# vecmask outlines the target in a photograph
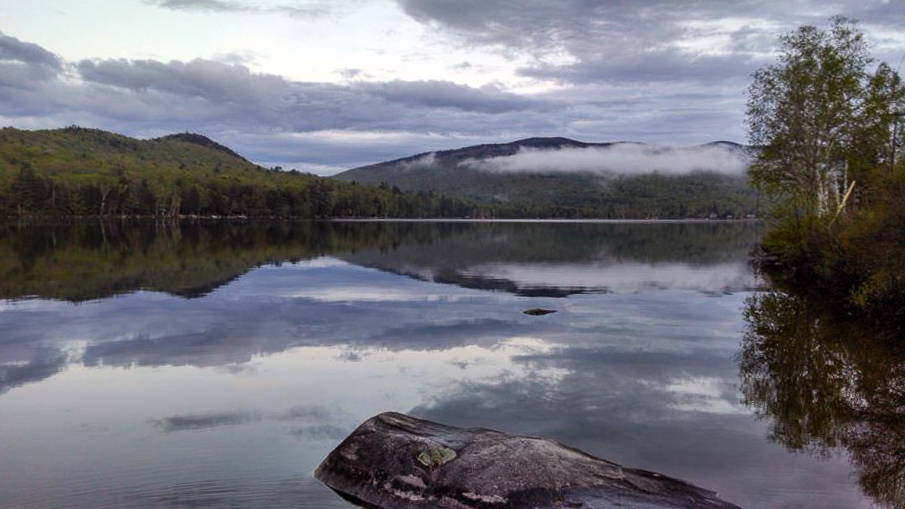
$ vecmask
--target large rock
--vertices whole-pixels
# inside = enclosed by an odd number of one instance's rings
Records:
[[[545,439],[510,435],[491,430],[455,428],[395,413],[383,413],[366,421],[327,456],[315,473],[317,478],[346,498],[361,505],[386,509],[442,508],[465,509],[629,508],[646,509],[739,509],[734,505],[717,499],[714,493],[679,480],[651,472],[627,468]]]

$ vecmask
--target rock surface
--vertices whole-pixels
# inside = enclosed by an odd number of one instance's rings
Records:
[[[569,508],[596,509],[630,508],[641,509],[739,509],[735,505],[719,500],[714,493],[679,480],[651,472],[627,468],[545,439],[510,435],[491,430],[455,428],[395,413],[384,413],[367,420],[329,454],[315,472],[317,478],[346,498],[361,505],[383,509],[447,508],[456,509],[536,509]]]

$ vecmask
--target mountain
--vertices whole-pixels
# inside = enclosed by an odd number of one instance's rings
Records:
[[[374,185],[395,186],[404,191],[441,193],[477,204],[484,210],[497,217],[699,218],[708,217],[738,217],[756,213],[757,196],[747,185],[743,170],[753,153],[752,148],[726,141],[718,141],[695,147],[677,148],[628,142],[606,143],[588,143],[566,138],[530,138],[502,144],[487,144],[421,154],[349,170],[336,175],[335,179]]]
[[[63,129],[31,131],[8,128],[0,129],[0,216],[33,217],[166,216],[232,216],[306,218],[354,217],[647,218],[738,217],[756,212],[757,196],[747,187],[739,166],[749,154],[748,148],[724,141],[682,150],[635,143],[592,144],[564,138],[531,138],[507,144],[491,144],[423,154],[345,172],[334,178],[268,169],[255,165],[231,149],[199,134],[183,133],[146,140],[75,126]],[[737,166],[733,171],[725,171],[720,165]]]
[[[464,203],[444,197],[395,192],[373,186],[359,185],[292,171],[286,172],[264,168],[250,162],[231,149],[199,134],[185,133],[144,140],[104,131],[73,126],[64,129],[29,131],[12,128],[0,128],[0,216],[31,217],[161,216],[174,217],[180,215],[314,218],[337,217],[463,217],[472,212]]]

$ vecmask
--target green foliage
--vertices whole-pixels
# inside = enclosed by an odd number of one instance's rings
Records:
[[[465,217],[473,210],[462,201],[435,195],[394,192],[369,186],[361,186],[292,171],[269,170],[250,163],[231,150],[202,136],[187,133],[151,140],[138,140],[103,131],[71,127],[66,129],[43,131],[24,131],[11,128],[0,129],[0,215],[57,217],[74,216],[139,216],[172,217],[181,215],[315,218],[338,217]]]
[[[505,218],[575,218],[634,219],[658,218],[667,219],[743,217],[757,213],[758,203],[757,193],[747,185],[744,177],[706,172],[678,175],[655,173],[639,175],[624,175],[569,172],[536,173],[526,172],[499,172],[476,169],[465,162],[513,155],[523,148],[548,149],[603,147],[610,144],[588,144],[562,138],[536,138],[507,144],[481,145],[417,156],[354,169],[340,174],[335,178],[375,185],[384,183],[412,192],[438,192],[477,204],[477,216]]]
[[[894,169],[893,150],[903,140],[895,128],[896,112],[903,108],[905,89],[898,74],[883,62],[870,72],[871,59],[862,35],[851,20],[835,17],[830,31],[805,26],[781,38],[781,60],[756,72],[750,91],[748,113],[751,141],[764,147],[749,172],[753,182],[767,194],[772,218],[762,245],[766,260],[870,316],[903,319],[902,305],[905,301],[905,264],[905,236],[900,235],[905,213],[901,198],[905,189],[902,165]],[[849,188],[855,189],[848,202],[843,199]]]
[[[432,192],[437,191],[475,203],[482,217],[515,218],[562,218],[645,219],[650,218],[673,219],[700,218],[740,218],[757,212],[757,197],[755,191],[747,187],[743,179],[714,173],[699,172],[688,175],[651,174],[634,176],[602,176],[583,174],[510,174],[502,175],[481,171],[460,169],[457,175],[430,175],[431,169],[388,177],[389,181],[408,191]],[[371,183],[370,179],[361,182]]]
[[[872,62],[864,37],[851,20],[837,17],[828,31],[805,25],[780,38],[781,52],[779,62],[758,70],[750,87],[747,111],[750,143],[763,148],[749,171],[753,183],[766,193],[777,207],[774,212],[784,222],[795,221],[802,235],[806,235],[816,223],[810,219],[814,216],[829,223],[851,181],[861,179],[864,172],[885,162],[890,154],[889,143],[893,112],[905,96],[900,77],[885,64],[880,64],[873,73],[868,70]]]
[[[905,194],[905,167],[900,165],[893,173],[878,169],[871,178],[872,188],[869,202],[843,226],[839,234],[838,250],[827,256],[835,262],[837,276],[849,282],[851,299],[859,308],[882,319],[900,321],[905,320],[905,226],[905,203],[902,199]]]

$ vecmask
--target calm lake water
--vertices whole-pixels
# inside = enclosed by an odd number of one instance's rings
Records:
[[[362,420],[389,409],[455,425],[486,427],[553,438],[610,460],[683,478],[746,508],[873,508],[859,484],[859,467],[846,447],[815,447],[811,436],[798,448],[782,435],[782,419],[769,408],[777,393],[762,394],[766,375],[744,311],[765,289],[748,266],[748,253],[761,232],[754,223],[362,223],[146,224],[0,228],[0,508],[341,508],[350,506],[310,477],[320,460]],[[521,312],[536,307],[555,309],[555,314],[531,317]]]

